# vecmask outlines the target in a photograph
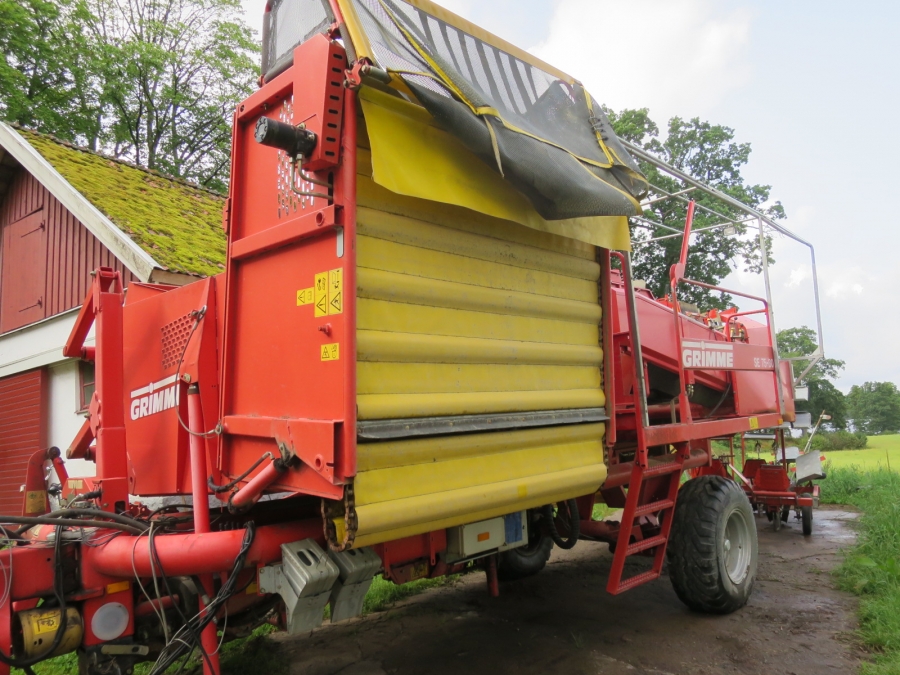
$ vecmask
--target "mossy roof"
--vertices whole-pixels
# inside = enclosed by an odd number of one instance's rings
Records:
[[[201,275],[212,275],[223,271],[226,258],[226,237],[222,228],[222,212],[224,197],[194,185],[83,149],[42,134],[19,128],[18,132],[54,167],[59,174],[121,230],[150,255],[160,266],[173,272]]]

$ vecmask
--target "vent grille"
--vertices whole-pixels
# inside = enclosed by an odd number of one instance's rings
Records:
[[[192,315],[189,313],[167,324],[161,328],[162,366],[164,371],[178,364],[190,336],[193,320]]]

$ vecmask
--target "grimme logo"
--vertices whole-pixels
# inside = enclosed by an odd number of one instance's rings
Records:
[[[131,392],[131,402],[130,409],[131,419],[135,420],[175,407],[179,401],[179,387],[176,383],[177,375],[172,375],[157,382]]]
[[[734,361],[733,346],[729,343],[716,343],[682,341],[683,349],[682,356],[684,368],[734,368]]]

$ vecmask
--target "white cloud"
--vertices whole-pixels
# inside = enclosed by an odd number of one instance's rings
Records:
[[[809,266],[805,265],[802,265],[791,270],[790,273],[789,278],[785,284],[788,287],[798,287],[806,279],[810,277],[811,270]]]
[[[729,93],[742,87],[749,79],[750,69],[747,51],[752,20],[752,14],[744,7],[722,12],[720,4],[710,0],[561,0],[551,23],[548,39],[532,50],[536,55],[580,79],[598,100],[615,109],[627,107],[649,107],[654,118],[661,124],[672,115],[703,115]]]
[[[852,295],[862,295],[864,288],[860,283],[847,280],[842,280],[838,279],[829,283],[826,291],[826,295],[831,298],[840,299],[846,299]]]

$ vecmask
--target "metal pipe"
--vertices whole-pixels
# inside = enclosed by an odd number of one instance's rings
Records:
[[[256,502],[267,488],[277,481],[286,469],[285,463],[279,458],[272,461],[266,466],[242,488],[229,499],[229,509],[240,510],[249,506]]]
[[[209,495],[204,428],[201,402],[198,383],[191,383],[187,390],[189,440],[192,492],[192,505],[195,534],[210,533]],[[207,656],[203,661],[203,668],[205,675],[219,675],[220,670],[217,646],[217,628],[215,618],[203,628],[201,635],[201,644]],[[213,597],[215,593],[213,581],[211,574],[205,574],[200,577],[205,597]],[[199,608],[202,613],[207,608],[202,596],[199,600]]]
[[[817,338],[818,346],[817,351],[809,356],[814,360],[810,365],[800,376],[805,376],[815,363],[823,357],[824,350],[815,256],[813,245],[754,208],[747,205],[725,193],[710,186],[704,184],[687,174],[648,152],[639,146],[624,139],[619,140],[636,156],[690,185],[695,187],[708,194],[717,198],[744,213],[760,220],[773,229],[793,240],[808,247],[810,251],[812,268],[815,306],[817,322]],[[797,382],[802,378],[796,378]]]
[[[160,534],[153,537],[153,547],[167,576],[186,576],[220,572],[231,567],[241,548],[245,531],[241,529],[200,534]],[[83,547],[82,552],[86,565],[91,566],[99,573],[114,577],[133,578],[135,574],[139,576],[151,576],[159,571],[159,565],[152,567],[150,563],[150,542],[146,535],[138,537],[120,535],[99,546]],[[322,521],[319,517],[301,521],[258,527],[246,560],[247,567],[266,564],[281,560],[281,544],[311,538],[324,545]]]
[[[628,485],[631,479],[634,464],[631,462],[623,462],[609,467],[606,479],[602,486],[604,490]],[[683,465],[684,470],[705,466],[709,464],[710,456],[708,452],[701,448],[692,448],[690,457],[686,459]],[[655,466],[651,464],[650,469]]]
[[[613,252],[622,264],[626,295],[635,370],[635,377],[638,387],[637,407],[638,407],[643,428],[649,427],[649,419],[647,409],[646,386],[644,375],[644,368],[635,295],[632,276],[630,253]],[[644,430],[638,429],[639,439]]]
[[[694,229],[694,233],[704,232],[736,225],[737,224],[742,224],[756,220],[755,218],[750,218],[737,221],[730,221],[700,228]],[[675,238],[683,235],[683,231],[677,231],[677,234],[668,234],[637,242],[639,244],[643,244]],[[662,226],[674,230],[676,229],[667,226]]]
[[[200,398],[198,385],[194,383],[188,387],[187,394],[189,439],[194,529],[196,533],[205,533],[210,532],[209,498],[209,490],[207,484],[208,475],[206,461],[206,452],[203,433],[203,427],[202,406]]]
[[[682,268],[682,274],[685,265],[686,265],[689,248],[689,244],[696,202],[692,200],[688,203],[688,207],[685,226],[683,234],[683,239],[680,253],[679,262]],[[682,276],[683,274],[678,275]]]
[[[782,389],[781,380],[780,364],[774,318],[774,310],[772,306],[771,284],[768,269],[768,250],[762,218],[758,220],[760,249],[766,296],[767,317],[769,325],[770,341],[773,352],[775,388],[779,407],[779,414],[783,416],[785,411],[784,398],[784,393]]]
[[[674,193],[670,193],[656,185],[650,184],[650,187],[665,196],[650,199],[639,204],[643,207],[649,206],[655,203],[662,201],[688,193],[696,189],[694,186]]]

